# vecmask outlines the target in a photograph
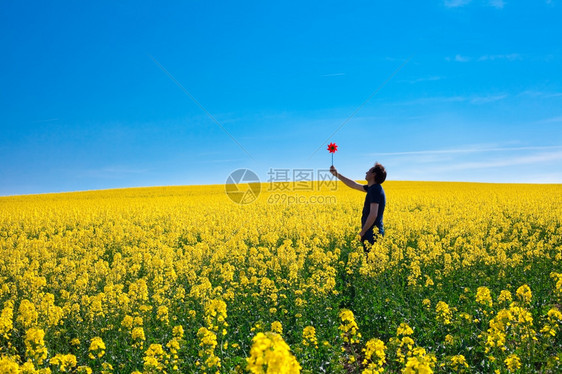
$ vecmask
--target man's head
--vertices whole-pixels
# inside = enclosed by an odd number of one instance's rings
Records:
[[[382,184],[386,179],[387,173],[384,167],[384,166],[377,162],[373,167],[369,169],[366,173],[365,179],[369,182],[373,182],[377,184]]]

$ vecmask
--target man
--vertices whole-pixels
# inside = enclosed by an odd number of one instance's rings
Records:
[[[386,203],[385,193],[381,185],[385,181],[387,173],[383,165],[377,163],[366,172],[365,179],[368,184],[364,185],[359,184],[352,180],[338,173],[336,168],[332,165],[329,171],[346,185],[351,188],[367,193],[364,204],[361,220],[362,229],[359,233],[364,250],[368,251],[365,241],[369,242],[372,246],[376,240],[374,232],[376,226],[379,235],[384,236],[383,215]]]

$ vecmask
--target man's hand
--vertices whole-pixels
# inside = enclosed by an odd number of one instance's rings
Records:
[[[330,171],[332,175],[337,177],[337,170],[333,165],[330,167]]]
[[[358,234],[362,237],[366,234],[370,227],[371,228],[372,228],[375,222],[378,215],[378,203],[370,203],[370,211],[366,221],[362,229]]]

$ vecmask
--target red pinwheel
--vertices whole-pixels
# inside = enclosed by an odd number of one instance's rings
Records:
[[[328,150],[332,155],[332,166],[333,164],[333,154],[337,151],[337,147],[339,147],[334,143],[330,143],[328,146]]]

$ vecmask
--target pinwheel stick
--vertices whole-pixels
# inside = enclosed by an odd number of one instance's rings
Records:
[[[328,150],[332,155],[332,167],[333,165],[333,158],[334,154],[337,150],[337,146],[338,147],[335,143],[330,143],[327,148]]]

